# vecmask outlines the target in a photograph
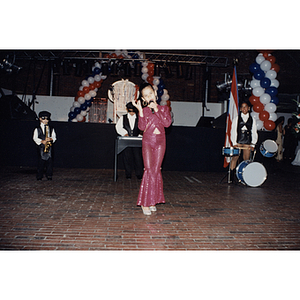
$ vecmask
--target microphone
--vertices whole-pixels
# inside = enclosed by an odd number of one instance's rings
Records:
[[[150,108],[152,112],[153,115],[155,113],[153,108]],[[150,103],[154,103],[154,101],[152,100],[148,103],[148,107]]]

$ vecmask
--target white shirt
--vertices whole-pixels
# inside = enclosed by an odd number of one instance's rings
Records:
[[[237,130],[238,120],[238,116],[233,119],[231,131],[231,138],[232,144],[233,146],[237,144]],[[256,119],[252,117],[253,121],[251,133],[252,140],[251,141],[251,145],[256,145],[258,138],[257,130]],[[249,113],[245,114],[241,113],[241,116],[244,122],[246,123],[249,117]],[[242,130],[247,130],[247,126],[243,126]]]
[[[37,128],[35,128],[33,136],[33,139],[36,144],[39,145],[41,144],[42,139],[38,138],[38,132]],[[53,128],[51,136],[52,140],[53,138],[53,144],[56,140],[56,134],[54,128]],[[45,134],[45,125],[42,123],[40,123],[40,126],[44,134]]]
[[[115,126],[116,130],[119,135],[124,136],[129,133],[128,132],[128,131],[124,129],[123,124],[123,117],[127,115],[122,115],[117,122]],[[129,121],[130,128],[133,130],[134,128],[136,118],[136,114],[132,115],[131,116],[128,112],[127,116]]]

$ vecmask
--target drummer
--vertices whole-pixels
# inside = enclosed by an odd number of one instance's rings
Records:
[[[253,152],[258,139],[256,120],[250,114],[250,104],[246,100],[240,101],[240,111],[238,116],[233,119],[231,131],[231,141],[234,148],[240,148],[243,152],[243,160],[250,160],[251,150]],[[231,162],[230,166],[231,172],[231,178],[235,178],[234,174],[237,163],[239,156],[233,156]]]

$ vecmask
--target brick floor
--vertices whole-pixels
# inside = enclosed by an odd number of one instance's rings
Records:
[[[272,167],[264,184],[255,188],[242,185],[228,185],[225,180],[220,182],[225,173],[169,172],[163,172],[166,204],[158,205],[158,211],[150,216],[145,216],[136,204],[140,181],[134,178],[130,180],[125,179],[124,171],[119,170],[118,182],[113,182],[113,170],[91,169],[54,169],[53,181],[35,181],[35,168],[1,167],[0,182],[0,250],[300,250],[300,167],[280,164]]]

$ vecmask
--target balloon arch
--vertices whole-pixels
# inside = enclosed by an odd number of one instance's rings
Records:
[[[87,114],[92,104],[94,97],[96,97],[98,89],[101,87],[102,83],[107,77],[107,75],[103,75],[102,70],[103,61],[101,63],[96,61],[92,69],[92,74],[82,81],[72,106],[68,115],[68,121],[75,122],[85,122]],[[148,62],[142,59],[142,54],[138,52],[131,53],[125,50],[126,51],[116,51],[110,54],[106,54],[104,58],[109,59],[109,58],[118,59],[130,58],[142,61],[141,77],[145,82],[149,82],[157,92],[158,98],[157,102],[161,105],[168,105],[171,111],[171,103],[169,99],[169,95],[164,83],[162,79],[158,76],[154,76],[154,63]],[[107,69],[110,71],[110,68]]]
[[[276,111],[279,100],[277,96],[278,92],[279,82],[276,78],[279,71],[280,67],[275,63],[276,59],[271,53],[271,51],[261,51],[257,56],[255,62],[251,64],[249,69],[253,76],[252,80],[250,84],[252,89],[252,94],[249,99],[250,103],[253,105],[251,114],[254,119],[255,117],[257,124],[257,129],[270,131],[276,128],[275,121],[277,120],[277,116]]]

